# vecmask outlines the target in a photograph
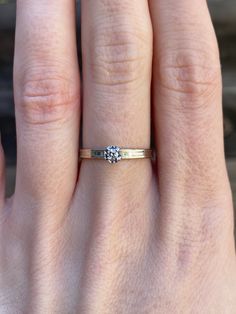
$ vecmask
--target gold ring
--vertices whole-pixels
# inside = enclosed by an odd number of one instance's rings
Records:
[[[80,158],[83,159],[100,159],[108,161],[108,162],[113,164],[118,162],[122,160],[141,159],[149,158],[153,158],[153,150],[151,149],[135,149],[121,148],[117,146],[112,145],[110,146],[109,146],[104,149],[81,149],[80,152]]]

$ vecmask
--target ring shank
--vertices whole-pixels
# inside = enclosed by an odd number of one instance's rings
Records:
[[[153,153],[152,149],[129,149],[123,148],[119,150],[123,161],[123,159],[129,160],[132,159],[138,159],[151,158],[153,157]],[[103,149],[81,149],[80,152],[80,158],[83,159],[104,159],[104,154],[105,150]]]

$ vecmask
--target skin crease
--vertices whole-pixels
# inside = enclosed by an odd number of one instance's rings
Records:
[[[4,200],[4,154],[0,159],[1,178],[0,251],[0,314],[90,314],[151,313],[170,314],[236,314],[236,266],[233,226],[233,212],[232,197],[225,165],[223,143],[220,64],[217,45],[206,2],[202,0],[132,0],[83,0],[82,8],[83,86],[80,86],[75,30],[75,3],[71,0],[18,0],[14,68],[14,90],[16,109],[17,139],[17,175],[15,192],[11,199]],[[128,147],[149,147],[152,134],[158,154],[156,163],[149,160],[123,161],[115,165],[110,165],[104,161],[78,161],[79,147],[102,147],[112,144]],[[79,144],[79,129],[84,140]],[[83,123],[79,125],[81,116]]]

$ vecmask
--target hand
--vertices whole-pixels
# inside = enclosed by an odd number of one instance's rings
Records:
[[[14,78],[18,151],[15,195],[7,201],[1,196],[0,307],[0,314],[41,313],[45,314],[168,313],[230,314],[236,312],[236,266],[233,230],[233,211],[231,195],[225,164],[223,142],[220,65],[217,44],[205,0],[150,0],[148,5],[147,0],[82,0],[83,87],[80,89],[75,30],[75,3],[71,0],[18,0],[15,49]],[[150,148],[151,120],[157,153],[157,163],[152,164],[150,160],[123,161],[113,166],[104,161],[86,160],[79,162],[79,147],[96,148],[114,144],[123,147]],[[1,175],[1,195],[4,190],[4,179]],[[82,130],[82,142],[78,143],[80,126]],[[0,166],[3,174],[3,153]],[[81,99],[80,90],[83,90],[83,103]],[[151,77],[152,81],[152,103],[151,98]]]

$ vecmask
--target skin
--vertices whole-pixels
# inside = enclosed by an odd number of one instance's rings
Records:
[[[170,314],[232,314],[236,312],[236,265],[233,229],[233,213],[232,198],[224,159],[220,67],[217,43],[205,0],[112,0],[82,0],[83,87],[80,82],[75,30],[75,3],[71,0],[18,0],[14,68],[14,86],[17,132],[17,175],[15,193],[11,199],[4,200],[4,155],[1,151],[0,166],[1,170],[0,259],[0,314],[38,313],[87,314],[151,313]],[[151,135],[158,153],[156,163],[149,160],[123,161],[113,166],[104,161],[79,160],[79,147],[98,148],[113,144],[125,147],[149,148]]]

